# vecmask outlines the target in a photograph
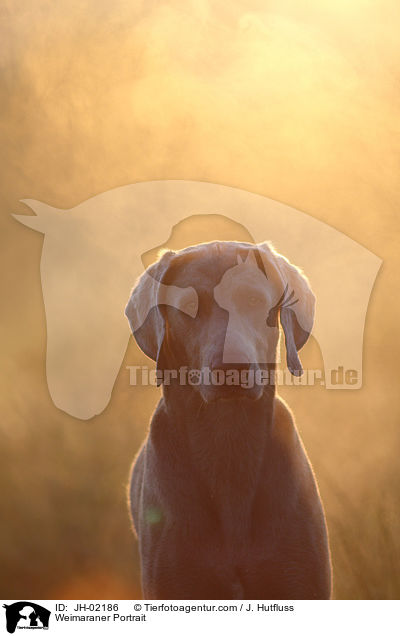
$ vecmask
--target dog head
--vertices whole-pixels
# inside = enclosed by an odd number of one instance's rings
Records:
[[[157,368],[161,370],[185,367],[191,370],[225,371],[241,372],[269,368],[275,365],[280,323],[284,332],[288,367],[294,375],[301,375],[302,369],[298,352],[307,340],[313,327],[315,299],[305,276],[267,243],[257,245],[235,242],[213,242],[190,247],[177,252],[167,252],[140,277],[132,292],[125,311],[136,341],[145,354],[157,362]],[[203,383],[190,383],[202,396],[205,401],[221,398],[244,397],[258,399],[264,390],[261,385],[246,388],[235,383]]]

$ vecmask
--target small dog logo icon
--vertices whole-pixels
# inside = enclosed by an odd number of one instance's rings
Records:
[[[6,625],[7,631],[11,634],[15,632],[16,628],[29,629],[48,629],[50,616],[51,612],[47,609],[35,603],[26,601],[21,601],[8,605],[4,604],[3,606],[6,611]]]

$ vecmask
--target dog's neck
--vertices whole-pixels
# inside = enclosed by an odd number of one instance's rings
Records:
[[[218,400],[206,404],[197,392],[190,387],[171,386],[164,388],[164,399],[169,422],[175,429],[171,434],[185,440],[184,451],[191,470],[195,473],[199,485],[215,505],[228,529],[232,529],[239,520],[241,528],[248,517],[256,487],[266,455],[273,428],[273,414],[275,390],[272,386],[266,388],[259,400],[242,399]]]

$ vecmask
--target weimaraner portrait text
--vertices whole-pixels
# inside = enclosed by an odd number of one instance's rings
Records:
[[[136,281],[125,311],[138,346],[157,364],[157,377],[163,393],[151,421],[149,433],[133,464],[129,493],[132,518],[139,543],[143,593],[148,599],[329,599],[331,594],[331,565],[325,517],[314,475],[287,404],[277,395],[274,378],[281,327],[285,343],[287,367],[294,376],[303,374],[298,352],[308,339],[313,326],[315,299],[305,275],[268,244],[217,241],[193,246],[176,252],[167,251]],[[175,290],[169,298],[167,289]]]

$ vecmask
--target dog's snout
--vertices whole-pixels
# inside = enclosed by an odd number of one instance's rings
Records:
[[[209,377],[210,381],[200,388],[200,392],[206,402],[211,402],[223,399],[227,400],[245,397],[255,400],[261,396],[262,390],[260,386],[256,386],[253,381],[258,365],[251,362],[248,356],[240,356],[240,362],[223,362],[223,352],[213,354],[210,362],[206,365],[210,373]]]

